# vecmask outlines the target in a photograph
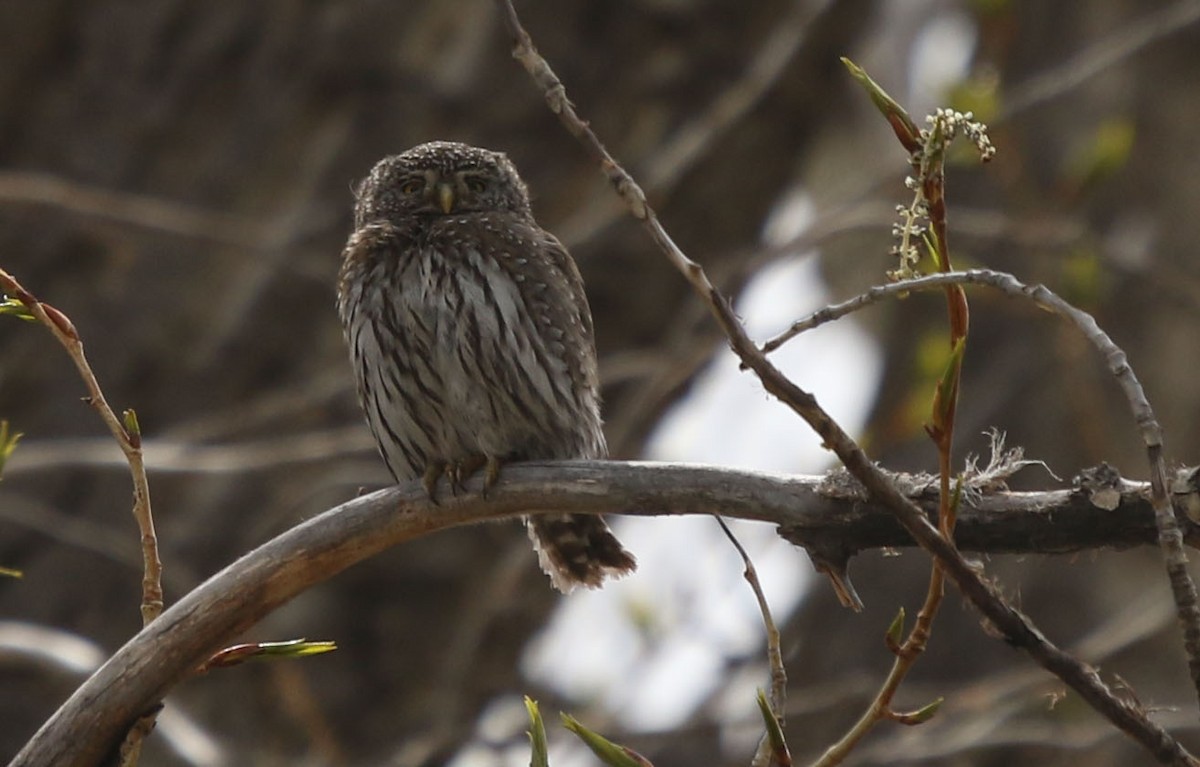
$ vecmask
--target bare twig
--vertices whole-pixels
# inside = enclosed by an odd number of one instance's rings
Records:
[[[916,290],[926,290],[953,284],[972,284],[988,286],[1011,296],[1026,300],[1071,322],[1104,358],[1126,397],[1146,447],[1151,476],[1151,503],[1155,513],[1159,542],[1181,625],[1193,684],[1200,698],[1200,608],[1195,585],[1187,571],[1182,532],[1172,506],[1163,451],[1162,432],[1142,387],[1123,352],[1097,324],[1091,315],[1071,305],[1042,285],[1026,285],[1010,274],[988,270],[972,270],[964,272],[946,273],[875,287],[850,300],[824,308],[795,324],[784,333],[763,345],[763,352],[772,351],[799,333],[885,299]]]
[[[46,326],[67,351],[90,393],[86,399],[97,411],[124,453],[133,481],[134,494],[133,512],[141,534],[143,565],[142,600],[141,607],[143,625],[147,625],[161,614],[163,607],[163,595],[161,583],[161,566],[150,503],[149,488],[141,450],[141,434],[134,411],[126,410],[121,420],[108,404],[85,356],[80,336],[68,318],[54,307],[39,301],[4,270],[0,269],[0,286],[27,307],[32,315]],[[157,713],[155,709],[139,717],[129,729],[119,751],[120,765],[137,765],[143,740],[153,728]]]
[[[190,440],[155,438],[142,442],[144,466],[150,471],[194,474],[217,473],[248,473],[273,470],[307,464],[326,462],[331,458],[357,453],[374,453],[374,445],[367,430],[359,425],[315,430],[284,436],[242,441],[205,444]],[[84,466],[100,469],[113,469],[125,466],[108,440],[96,438],[61,438],[50,440],[33,440],[22,444],[22,450],[14,456],[10,470],[12,476]]]
[[[97,187],[44,173],[9,171],[0,171],[0,203],[49,206],[80,215],[187,238],[243,247],[261,247],[267,240],[268,231],[252,219],[199,208],[173,201]]]
[[[86,400],[97,411],[124,454],[132,477],[134,494],[133,513],[140,531],[143,557],[142,610],[143,623],[147,624],[163,611],[163,599],[161,581],[162,564],[159,558],[150,501],[149,489],[141,447],[141,434],[136,428],[136,419],[129,410],[124,420],[118,416],[109,405],[84,354],[82,340],[70,320],[61,312],[52,306],[41,302],[8,273],[0,268],[0,291],[11,295],[22,303],[54,336],[65,349],[75,365],[89,393]]]
[[[141,612],[144,626],[155,620],[163,611],[162,571],[150,502],[149,486],[142,454],[140,429],[134,410],[125,410],[120,419],[109,405],[85,356],[80,336],[67,316],[52,306],[39,301],[4,270],[0,268],[0,289],[13,295],[49,330],[66,350],[76,367],[89,393],[86,401],[95,408],[124,454],[133,481],[133,513],[140,532],[143,564]],[[124,767],[138,763],[144,738],[152,731],[158,713],[156,709],[138,718],[128,730],[119,752],[120,764]]]
[[[1114,33],[1097,40],[1083,50],[1054,67],[1045,69],[1029,80],[1016,86],[1004,100],[999,120],[1006,120],[1056,98],[1108,70],[1120,62],[1167,36],[1183,30],[1200,21],[1200,5],[1192,0],[1182,0],[1141,17],[1120,25]]]
[[[759,607],[767,639],[767,653],[770,672],[770,707],[780,726],[784,725],[784,711],[786,703],[786,693],[787,677],[780,645],[780,634],[774,620],[753,563],[745,549],[724,520],[718,515],[716,519],[722,530],[737,550],[744,563],[744,577],[751,587]],[[756,767],[765,767],[769,762],[771,755],[769,740],[764,734],[752,764]]]
[[[656,151],[646,170],[646,186],[652,190],[673,186],[686,171],[749,112],[775,87],[788,65],[806,43],[815,18],[831,5],[827,0],[816,3],[801,0],[793,2],[790,11],[776,20],[770,33],[755,46],[755,53],[741,77],[717,96],[705,110],[683,125]]]
[[[940,562],[934,560],[925,599],[912,628],[901,643],[899,638],[903,631],[904,611],[900,610],[887,634],[886,643],[894,655],[892,667],[867,708],[851,727],[825,751],[813,767],[829,767],[840,764],[878,723],[886,719],[911,724],[923,723],[931,717],[941,703],[940,699],[915,713],[902,713],[894,711],[892,704],[898,690],[926,648],[932,633],[933,622],[943,601],[945,576]],[[958,504],[957,498],[951,503],[946,485],[948,464],[944,451],[939,451],[942,472],[939,476],[938,511],[939,530],[944,535],[953,536]],[[953,514],[948,514],[947,507],[954,508]]]
[[[660,193],[670,189],[731,130],[738,126],[777,85],[791,63],[808,42],[810,31],[819,17],[835,4],[827,1],[793,0],[790,10],[776,19],[769,33],[753,45],[754,54],[740,76],[650,152],[644,171],[646,189],[653,193]],[[619,210],[593,199],[562,224],[559,234],[569,244],[589,239],[621,215]]]
[[[900,522],[942,565],[964,594],[1011,644],[1020,647],[1084,698],[1089,704],[1150,751],[1162,763],[1197,764],[1193,757],[1161,727],[1149,719],[1145,711],[1118,698],[1093,670],[1052,643],[1035,628],[1029,619],[1006,602],[929,522],[915,505],[907,500],[849,436],[818,404],[811,394],[799,388],[763,355],[738,321],[727,300],[715,290],[700,266],[683,254],[659,222],[640,187],[612,157],[570,104],[561,81],[534,47],[510,0],[496,0],[502,19],[514,43],[513,56],[524,67],[546,99],[549,108],[595,160],[633,216],[641,222],[660,249],[707,304],[741,360],[756,373],[766,389],[805,419],[848,469],[876,498],[892,509]]]

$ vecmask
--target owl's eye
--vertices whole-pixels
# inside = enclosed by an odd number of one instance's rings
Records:
[[[409,179],[400,186],[400,191],[406,195],[411,195],[420,192],[424,187],[424,181],[420,179]]]
[[[470,192],[477,193],[481,193],[485,191],[487,187],[486,183],[482,178],[476,177],[466,177],[465,182],[466,187]]]

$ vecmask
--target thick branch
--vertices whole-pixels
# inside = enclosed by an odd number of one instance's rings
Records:
[[[790,540],[819,548],[840,537],[852,549],[912,544],[889,511],[860,494],[856,486],[827,478],[750,473],[702,466],[609,462],[567,462],[511,466],[486,500],[479,497],[479,479],[470,481],[465,495],[442,498],[436,507],[425,498],[418,483],[383,490],[349,501],[290,530],[233,563],[175,604],[125,645],[52,716],[12,763],[14,767],[96,764],[139,715],[151,708],[213,653],[289,599],[346,568],[392,546],[438,530],[477,521],[510,517],[535,507],[583,513],[616,512],[645,515],[714,514],[775,523]],[[958,530],[961,547],[1004,551],[1067,550],[1069,535],[1090,536],[1091,545],[1126,546],[1154,540],[1153,513],[1144,499],[1145,485],[1125,484],[1116,510],[1102,510],[1072,491],[985,494],[963,507]],[[923,493],[926,482],[910,481],[916,498],[932,513],[936,499]]]

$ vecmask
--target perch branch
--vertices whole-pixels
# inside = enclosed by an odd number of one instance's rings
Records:
[[[190,676],[211,655],[276,608],[308,588],[389,547],[440,530],[472,522],[509,517],[548,507],[564,513],[608,513],[634,510],[643,515],[712,514],[774,523],[792,540],[802,543],[821,532],[820,518],[830,515],[830,507],[842,509],[835,527],[857,526],[869,546],[911,542],[890,512],[855,495],[861,491],[842,482],[720,469],[711,467],[605,461],[512,465],[484,500],[480,496],[482,478],[471,479],[461,495],[442,498],[432,506],[418,481],[362,496],[323,513],[269,541],[232,564],[182,598],[120,649],[59,708],[13,761],[11,767],[94,766],[135,719],[161,701],[171,688]],[[1053,511],[1042,507],[1028,510],[1034,529],[1045,531],[1062,524],[1082,524],[1073,515],[1092,515],[1092,522],[1126,517],[1131,529],[1115,545],[1153,539],[1152,513],[1141,496],[1145,485],[1122,484],[1121,505],[1110,512],[1092,505],[1082,494],[1064,490],[1052,495],[1064,505]],[[1013,506],[1030,494],[983,494],[964,506],[956,532],[963,547],[985,526],[1005,526],[1014,515]],[[1100,705],[1120,705],[1120,718],[1142,738],[1155,738],[1158,754],[1183,754],[1181,746],[1137,709],[1114,698]],[[1050,659],[1056,671],[1075,686],[1081,673],[1101,685],[1096,673],[1035,636],[1019,638],[1025,646]],[[937,505],[932,494],[918,513],[926,521]],[[1010,539],[1039,540],[1029,530]],[[912,487],[919,496],[927,482]]]

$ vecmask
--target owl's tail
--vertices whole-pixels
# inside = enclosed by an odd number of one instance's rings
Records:
[[[617,578],[636,570],[636,560],[620,543],[599,515],[541,515],[525,518],[529,534],[537,552],[540,566],[550,577],[554,587],[565,594],[580,585],[590,588],[599,588],[607,577]]]

